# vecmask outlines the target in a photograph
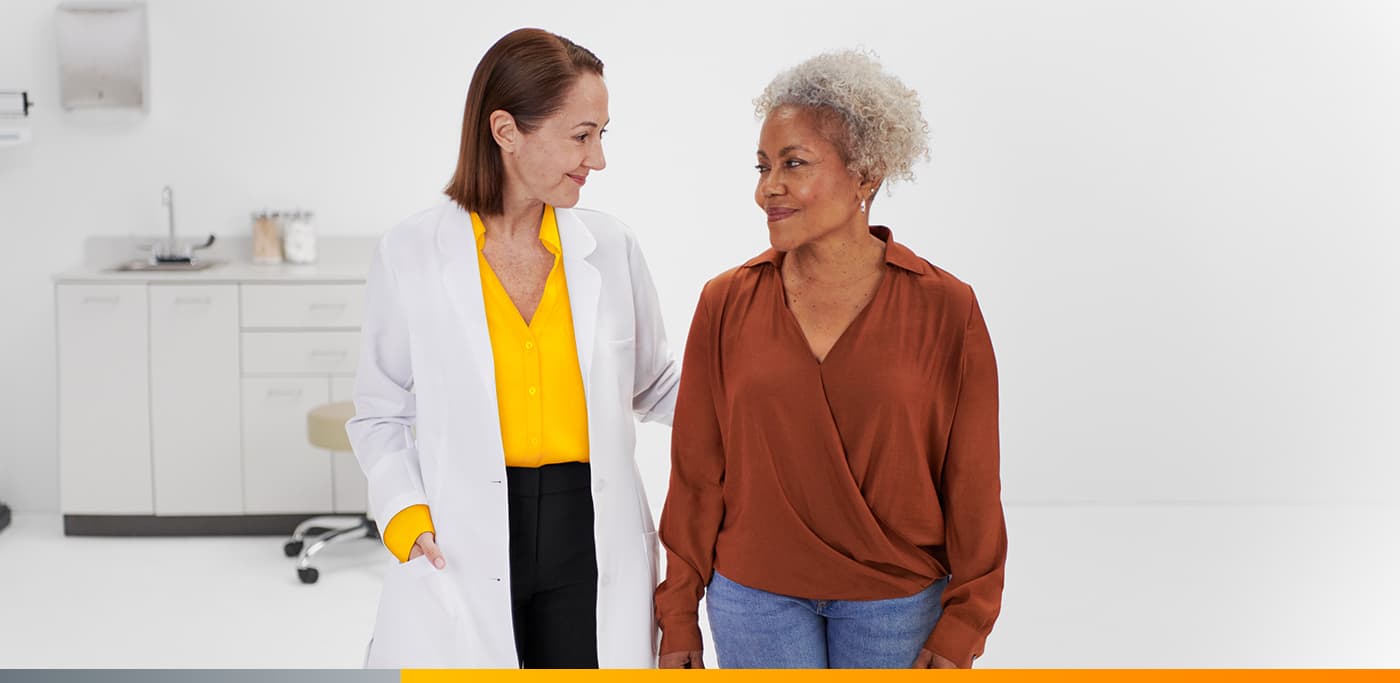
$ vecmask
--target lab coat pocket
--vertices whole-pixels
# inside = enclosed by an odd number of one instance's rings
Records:
[[[634,336],[623,339],[607,341],[605,347],[608,353],[608,370],[613,374],[620,396],[628,400],[629,406],[631,400],[635,393],[634,388],[636,357],[636,341]]]
[[[455,617],[458,613],[458,604],[456,600],[456,593],[452,588],[450,578],[445,571],[437,569],[428,560],[426,554],[420,556],[400,565],[396,569],[421,582],[425,586],[432,596],[433,600],[441,610],[450,616]]]
[[[457,605],[449,599],[454,594],[450,585],[450,578],[430,564],[426,556],[421,556],[406,563],[393,567],[385,577],[368,664],[372,668],[426,668],[455,666],[460,660],[457,651],[461,642],[459,621],[456,617]]]

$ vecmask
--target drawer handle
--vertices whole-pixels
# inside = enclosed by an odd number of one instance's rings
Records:
[[[88,295],[83,297],[82,303],[93,305],[97,304],[114,305],[120,303],[120,297],[117,295]]]
[[[335,310],[343,310],[347,305],[343,302],[316,302],[309,304],[308,308],[312,311]]]
[[[303,393],[303,388],[272,388],[267,390],[266,396],[270,398],[295,398],[300,397]]]
[[[347,355],[347,351],[342,349],[320,349],[310,351],[309,354],[312,357],[327,357],[342,358]]]
[[[208,305],[212,303],[211,297],[207,296],[203,296],[199,297],[177,297],[173,300],[176,305]]]

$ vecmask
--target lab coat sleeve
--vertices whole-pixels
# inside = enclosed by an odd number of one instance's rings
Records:
[[[636,329],[633,410],[643,422],[658,422],[668,425],[672,423],[680,377],[680,367],[668,345],[659,301],[651,274],[635,237],[628,234],[628,256],[631,278]]]
[[[353,390],[355,416],[348,421],[346,427],[355,455],[368,481],[370,509],[378,520],[391,520],[401,511],[411,506],[427,504],[413,428],[416,414],[410,347],[410,333],[397,280],[387,257],[388,240],[381,242],[366,282],[366,312],[361,331],[361,353]]]

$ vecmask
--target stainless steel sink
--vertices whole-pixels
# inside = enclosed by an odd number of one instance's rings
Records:
[[[115,272],[177,272],[200,271],[223,263],[222,261],[212,260],[199,260],[191,262],[166,262],[152,263],[148,260],[133,260],[118,265],[108,270]]]
[[[167,209],[167,220],[168,236],[166,240],[140,245],[141,250],[149,250],[150,256],[145,259],[130,260],[108,269],[108,272],[179,272],[202,271],[223,262],[215,260],[204,260],[197,257],[195,251],[207,248],[214,244],[216,237],[212,232],[202,243],[182,243],[176,239],[175,218],[172,187],[166,186],[162,192],[162,203]]]

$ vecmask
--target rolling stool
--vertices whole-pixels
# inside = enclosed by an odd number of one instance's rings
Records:
[[[331,543],[362,538],[379,539],[377,526],[369,514],[345,514],[314,517],[301,522],[284,546],[284,553],[289,557],[299,557],[297,573],[301,583],[314,584],[319,578],[319,571],[311,565],[311,558]],[[354,414],[353,402],[343,401],[317,406],[308,413],[308,440],[316,447],[333,451],[352,451],[344,425]]]

